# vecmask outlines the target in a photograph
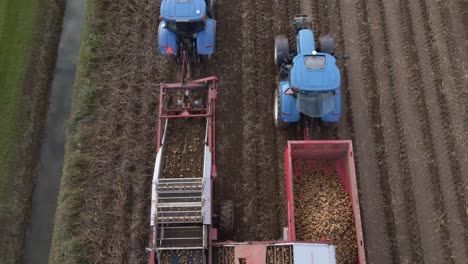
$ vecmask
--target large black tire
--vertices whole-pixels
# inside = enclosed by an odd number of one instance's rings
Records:
[[[208,18],[214,19],[215,14],[214,11],[214,4],[215,0],[205,0],[207,9],[207,14]]]
[[[289,123],[287,123],[281,120],[281,99],[280,95],[279,90],[278,88],[275,89],[274,100],[274,104],[273,115],[275,127],[278,129],[286,129],[289,127]]]
[[[319,42],[320,48],[319,46],[319,51],[325,53],[327,53],[333,55],[336,49],[336,45],[335,41],[333,37],[329,35],[325,35],[325,36],[320,37]]]
[[[234,227],[234,208],[233,201],[231,200],[225,200],[227,201],[222,201],[219,219],[220,238],[223,240],[228,240],[232,239],[233,235]]]
[[[290,56],[289,42],[287,37],[281,36],[276,38],[275,39],[275,43],[274,50],[275,54],[274,55],[275,65],[279,68],[284,64],[288,63],[288,60]]]

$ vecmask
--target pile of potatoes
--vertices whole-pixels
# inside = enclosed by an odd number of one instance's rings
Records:
[[[216,264],[234,264],[235,262],[235,256],[234,247],[224,246],[226,247],[213,247],[213,263]]]
[[[160,257],[161,264],[172,264],[174,260],[178,260],[178,263],[183,264],[202,264],[203,262],[203,252],[200,250],[171,250],[169,251],[162,251]]]
[[[267,249],[267,264],[273,264],[280,263],[289,264],[293,264],[292,250],[292,246],[286,245],[288,246],[268,246]],[[275,257],[275,253],[276,251],[276,255]]]
[[[327,241],[336,247],[337,263],[356,263],[357,251],[354,220],[351,204],[343,184],[334,168],[334,162],[324,161],[308,161],[294,163],[294,202],[295,216],[296,238],[299,241]]]

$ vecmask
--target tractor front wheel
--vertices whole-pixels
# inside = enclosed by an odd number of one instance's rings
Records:
[[[274,123],[276,128],[279,129],[285,129],[289,127],[289,124],[285,122],[281,119],[281,98],[280,94],[279,89],[275,89],[274,102],[274,107],[273,111],[274,115]]]
[[[212,19],[214,19],[214,4],[215,0],[205,0],[207,9],[207,16]]]
[[[335,51],[336,47],[336,45],[335,41],[333,37],[329,35],[325,35],[325,36],[320,37],[319,41],[320,47],[320,52],[327,53],[331,55],[333,55]]]
[[[282,36],[276,38],[275,41],[274,52],[275,52],[274,56],[275,64],[279,69],[283,64],[289,63],[288,62],[290,56],[290,52],[288,38]]]

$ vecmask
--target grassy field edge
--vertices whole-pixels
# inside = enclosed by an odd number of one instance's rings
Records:
[[[0,50],[2,69],[9,69],[5,71],[2,70],[0,86],[7,95],[14,90],[14,96],[9,98],[7,104],[1,104],[1,111],[4,118],[0,123],[3,131],[14,131],[12,136],[6,136],[2,131],[2,144],[7,139],[8,145],[0,144],[3,152],[8,156],[0,154],[0,158],[8,161],[8,168],[0,166],[0,191],[4,197],[0,199],[0,246],[1,250],[0,263],[21,263],[26,229],[30,220],[31,208],[31,198],[38,167],[38,161],[43,133],[46,122],[50,95],[61,32],[65,5],[65,0],[38,0],[31,4],[35,12],[23,11],[23,9],[31,9],[22,2],[14,3],[20,5],[15,12],[5,9],[0,9],[11,16],[7,32],[0,29],[0,37],[7,42]],[[24,25],[18,28],[11,21],[20,20],[20,24],[29,23],[28,30],[24,30]],[[6,26],[6,16],[0,15],[0,27]],[[19,57],[15,56],[19,45],[24,53]],[[19,39],[11,34],[30,35],[25,38]],[[8,2],[0,2],[0,8],[4,8]],[[24,19],[25,12],[29,14],[28,18]],[[0,99],[1,103],[9,96]],[[7,79],[15,78],[13,83]]]
[[[11,178],[11,169],[15,156],[15,150],[17,138],[17,134],[19,127],[17,123],[18,116],[21,111],[22,88],[27,66],[30,59],[30,51],[33,46],[34,38],[38,16],[39,5],[37,1],[33,1],[28,5],[23,1],[5,1],[0,4],[0,109],[2,116],[0,120],[0,157],[0,207],[5,203],[6,188]]]
[[[73,103],[70,122],[67,133],[67,140],[65,151],[64,167],[56,215],[52,244],[50,252],[49,262],[62,264],[81,263],[89,263],[87,256],[86,246],[80,241],[80,231],[77,224],[80,213],[79,209],[85,198],[82,194],[80,184],[86,177],[90,177],[87,172],[90,165],[89,155],[85,151],[86,140],[85,123],[93,120],[96,96],[99,91],[99,81],[95,77],[95,73],[102,43],[103,7],[102,1],[87,0],[86,16],[81,45],[73,98]]]

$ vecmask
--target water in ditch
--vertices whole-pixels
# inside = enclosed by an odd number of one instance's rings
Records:
[[[81,39],[81,31],[85,16],[85,0],[68,0],[63,21],[63,30],[61,36],[49,107],[45,135],[41,149],[39,171],[32,199],[31,222],[27,230],[23,263],[28,264],[43,264],[48,263],[49,254],[52,238],[57,202],[62,174],[66,136],[66,129],[71,108],[73,89]]]

